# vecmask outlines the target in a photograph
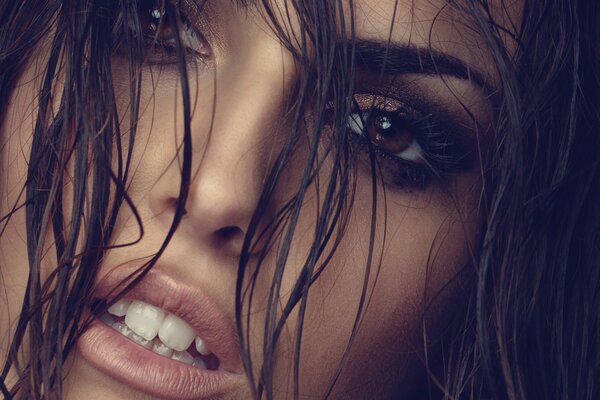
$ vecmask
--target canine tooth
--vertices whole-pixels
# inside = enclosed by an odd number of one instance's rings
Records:
[[[149,340],[147,340],[133,332],[131,332],[131,333],[128,337],[133,341],[143,347],[148,349],[152,348],[153,344],[153,342]]]
[[[152,351],[158,354],[169,358],[171,357],[173,353],[173,349],[170,348],[160,341],[161,340],[156,339],[155,340],[152,347]]]
[[[203,355],[207,355],[211,354],[211,352],[204,341],[198,336],[196,336],[195,341],[195,345],[196,349],[199,353]]]
[[[164,311],[159,308],[140,301],[133,301],[128,308],[125,318],[125,322],[130,329],[143,338],[147,340],[151,340],[155,338],[160,327],[164,319]]]
[[[189,365],[193,365],[194,359],[188,352],[184,351],[176,351],[172,353],[171,359],[182,362]]]
[[[119,300],[108,308],[108,313],[118,317],[122,317],[126,315],[127,311],[128,308],[131,303],[131,301],[125,300]]]
[[[196,357],[194,360],[192,365],[195,367],[203,369],[207,369],[207,366],[203,359]]]
[[[158,335],[161,341],[167,346],[177,351],[185,351],[191,344],[194,341],[195,333],[191,326],[181,319],[171,314],[167,314],[158,331]]]

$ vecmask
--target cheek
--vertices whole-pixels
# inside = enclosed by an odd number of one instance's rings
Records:
[[[350,221],[344,237],[331,262],[310,290],[302,342],[301,372],[302,386],[309,393],[317,395],[323,391],[337,367],[348,344],[359,305],[360,297],[366,278],[366,304],[358,333],[352,345],[352,349],[334,393],[340,396],[352,394],[353,398],[367,398],[377,392],[380,399],[410,387],[422,367],[423,346],[422,341],[424,323],[430,340],[439,337],[443,318],[456,312],[455,303],[462,296],[458,276],[471,261],[469,248],[476,242],[479,223],[476,207],[479,186],[474,176],[463,176],[448,193],[435,189],[407,194],[387,189],[387,216],[384,210],[384,198],[378,199],[377,225],[370,271],[367,271],[372,207],[369,190],[357,193]],[[293,343],[294,333],[289,333],[288,340]],[[452,202],[451,197],[460,198],[462,202]],[[288,347],[284,352],[290,354],[293,349]],[[370,188],[370,182],[364,182],[364,187]]]
[[[20,312],[28,274],[28,262],[25,226],[25,208],[17,208],[25,202],[25,195],[22,191],[27,171],[26,154],[29,154],[29,143],[20,142],[26,135],[21,130],[29,132],[26,127],[18,127],[14,130],[14,125],[8,124],[7,129],[2,129],[2,163],[1,172],[2,180],[0,184],[1,196],[0,215],[4,217],[11,214],[10,218],[0,223],[0,229],[4,232],[0,236],[0,286],[2,290],[0,297],[0,348],[0,359],[8,348],[8,327],[14,327]]]

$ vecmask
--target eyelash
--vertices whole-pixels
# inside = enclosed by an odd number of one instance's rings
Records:
[[[172,14],[176,7],[170,0],[141,0],[138,4],[138,14],[144,53],[144,59],[147,64],[173,65],[178,63],[177,48],[177,41],[175,37],[171,19],[173,18]],[[180,10],[179,15],[181,22],[178,28],[182,47],[185,52],[186,62],[205,62],[211,55],[210,48],[207,41],[198,29],[187,19],[184,10]]]
[[[346,127],[352,146],[361,162],[370,166],[370,154],[372,150],[377,162],[376,167],[382,175],[383,181],[401,189],[426,189],[435,179],[440,182],[454,174],[471,169],[474,163],[472,145],[466,137],[467,133],[458,133],[454,131],[454,123],[447,123],[435,117],[434,113],[424,113],[401,106],[390,108],[388,99],[381,102],[367,101],[369,108],[360,108],[356,101],[354,111],[350,113]],[[398,125],[395,131],[410,135],[412,140],[400,144],[404,146],[399,152],[393,152],[383,146],[381,142],[387,138],[375,136],[368,130],[378,121],[383,121],[391,128],[394,123]],[[361,116],[362,130],[356,120],[356,116]]]

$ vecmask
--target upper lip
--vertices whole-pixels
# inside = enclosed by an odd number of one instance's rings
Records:
[[[199,287],[176,280],[163,271],[158,264],[151,269],[147,275],[124,296],[128,299],[139,300],[160,308],[186,321],[205,342],[213,353],[219,360],[219,369],[234,373],[243,373],[240,355],[240,346],[232,323],[218,305]],[[93,297],[107,299],[117,293],[124,287],[123,282],[143,264],[136,262],[124,264],[113,269],[99,280]]]

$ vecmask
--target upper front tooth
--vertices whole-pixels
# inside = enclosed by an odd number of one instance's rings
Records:
[[[126,315],[127,311],[128,308],[131,303],[131,301],[125,300],[119,300],[111,306],[109,307],[107,311],[111,314],[115,316],[121,317]]]
[[[196,336],[194,331],[191,326],[181,319],[171,314],[168,314],[162,323],[158,332],[160,340],[167,346],[177,351],[184,351],[190,346]]]
[[[159,330],[164,319],[164,311],[159,308],[150,305],[140,301],[133,301],[129,306],[125,318],[125,322],[130,329],[140,336],[147,340],[151,340],[155,338]]]

